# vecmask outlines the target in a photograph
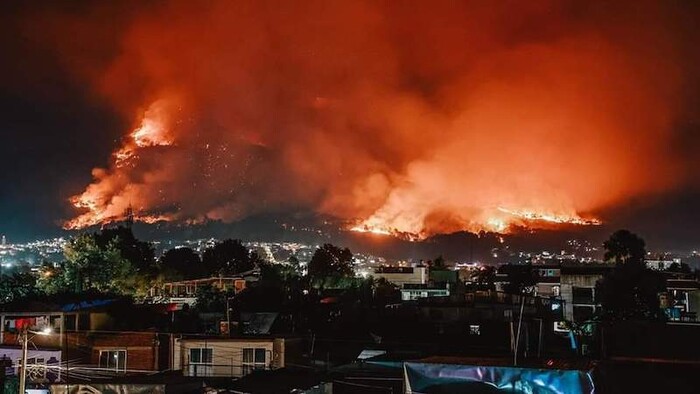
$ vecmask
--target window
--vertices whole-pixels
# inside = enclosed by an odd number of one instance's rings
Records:
[[[264,369],[266,368],[266,349],[262,348],[243,348],[243,374],[246,375],[252,372],[253,370]]]
[[[470,325],[469,327],[470,331],[470,335],[480,335],[480,325]]]
[[[118,372],[126,372],[126,360],[127,354],[126,350],[101,350],[99,358],[99,367],[102,368],[112,369]]]
[[[189,355],[189,372],[190,376],[211,376],[212,370],[213,349],[209,348],[191,348]]]
[[[211,364],[213,357],[213,350],[209,348],[191,348],[190,351],[190,363],[195,364]]]
[[[573,299],[573,304],[594,304],[594,297],[593,288],[577,287],[572,287]]]

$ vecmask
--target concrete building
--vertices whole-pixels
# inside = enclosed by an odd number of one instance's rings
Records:
[[[681,258],[673,258],[667,259],[661,258],[663,259],[646,259],[645,261],[647,268],[654,269],[652,270],[667,271],[671,265],[676,264],[681,264]]]
[[[569,266],[563,265],[560,271],[560,296],[564,303],[564,316],[565,320],[580,322],[587,320],[596,312],[599,306],[595,301],[595,291],[596,283],[608,272],[614,268],[612,266],[600,265],[575,265]]]
[[[409,301],[416,300],[422,298],[436,297],[440,297],[449,296],[450,292],[447,287],[437,288],[429,286],[426,284],[407,284],[400,290],[402,301]]]
[[[227,291],[232,290],[237,294],[245,289],[247,281],[242,277],[212,277],[208,278],[187,280],[163,283],[153,287],[148,291],[152,302],[174,304],[180,308],[186,304],[193,307],[196,303],[196,295],[198,287],[206,286],[210,286],[221,291]]]
[[[427,267],[423,266],[411,267],[394,267],[378,267],[372,275],[375,279],[383,278],[389,282],[401,287],[407,284],[414,285],[421,285],[426,284],[428,280],[427,273]]]
[[[173,370],[182,370],[183,376],[198,377],[242,377],[256,370],[266,370],[284,368],[288,360],[293,359],[301,354],[300,339],[296,338],[257,338],[253,337],[235,338],[184,338],[175,340],[173,352],[175,363]]]
[[[598,306],[595,300],[595,291],[596,283],[609,271],[614,267],[606,265],[576,264],[563,264],[561,265],[534,265],[531,269],[536,270],[537,278],[535,289],[535,296],[549,298],[561,301],[564,307],[563,319],[570,321],[581,322],[590,318],[597,310]],[[502,290],[508,281],[508,269],[498,273],[496,286],[498,290]]]
[[[670,321],[674,321],[693,322],[697,321],[697,316],[700,311],[700,284],[697,280],[692,278],[672,277],[666,279],[667,292],[661,295],[660,299],[661,307],[665,309],[667,317]]]

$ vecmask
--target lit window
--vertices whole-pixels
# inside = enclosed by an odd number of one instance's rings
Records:
[[[266,368],[266,349],[262,348],[243,348],[243,374],[246,375],[256,370]]]
[[[480,325],[470,325],[470,335],[480,335]]]
[[[126,360],[127,354],[126,350],[101,350],[99,357],[99,368],[105,368],[114,370],[117,372],[126,372]]]

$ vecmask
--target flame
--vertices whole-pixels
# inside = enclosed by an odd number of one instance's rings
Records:
[[[361,225],[352,227],[351,226],[350,231],[365,233],[370,233],[378,235],[392,235],[392,231],[388,229],[379,227],[369,227],[371,226],[364,224],[366,225]]]
[[[574,213],[563,213],[557,214],[544,211],[521,209],[517,210],[501,207],[497,207],[492,213],[481,222],[464,223],[454,231],[459,231],[463,230],[475,232],[484,231],[505,234],[511,232],[515,226],[524,226],[530,228],[540,228],[549,225],[599,225],[603,222],[595,218],[584,218]],[[393,221],[384,221],[378,214],[349,228],[349,231],[386,236],[393,236],[412,241],[418,241],[424,239],[433,234],[428,227],[422,227],[415,221],[407,227],[401,226],[407,224],[402,216],[395,217]]]
[[[119,176],[114,176],[115,172],[111,172],[101,169],[94,169],[93,174],[95,182],[88,186],[83,193],[72,197],[70,201],[74,207],[85,212],[75,218],[64,223],[64,229],[78,229],[124,219],[127,211],[131,209],[131,197],[137,197],[133,187],[126,186],[126,190],[132,191],[130,195],[113,195],[114,183],[119,181]],[[168,129],[167,107],[170,103],[160,100],[153,103],[143,115],[139,126],[133,130],[120,148],[113,153],[113,169],[119,169],[128,165],[135,166],[140,151],[153,147],[174,145],[174,139]],[[172,220],[172,215],[162,215],[139,212],[133,215],[133,220],[148,223],[153,223]]]
[[[595,218],[583,218],[575,214],[558,214],[560,215],[545,212],[541,212],[524,210],[511,210],[503,207],[499,207],[498,210],[518,218],[522,218],[528,221],[539,221],[557,224],[591,225],[599,225],[603,222]]]
[[[349,231],[368,234],[380,236],[391,236],[402,239],[410,241],[419,241],[427,237],[422,234],[415,234],[407,232],[402,232],[396,229],[383,226],[379,225],[373,225],[366,223],[361,223],[361,224],[350,227]]]
[[[494,7],[460,1],[437,7],[427,2],[334,2],[329,8],[285,2],[273,8],[254,1],[243,9],[234,2],[209,2],[195,10],[186,2],[162,2],[161,6],[133,13],[139,17],[123,25],[111,47],[120,49],[107,63],[87,74],[119,113],[133,114],[133,107],[151,104],[156,91],[168,101],[157,101],[134,118],[135,123],[113,154],[108,168],[93,170],[94,181],[70,201],[83,213],[65,226],[76,228],[121,218],[131,202],[139,208],[138,218],[167,214],[166,219],[192,223],[214,220],[232,222],[251,215],[306,209],[344,221],[362,219],[348,227],[359,233],[415,239],[459,231],[507,233],[517,228],[599,224],[599,220],[584,218],[582,212],[602,212],[633,199],[674,189],[683,181],[682,158],[676,153],[679,96],[686,90],[681,46],[674,42],[670,14],[652,5],[643,6],[635,13],[594,8],[583,16],[556,2],[522,2]],[[66,32],[88,23],[103,24],[93,18],[82,18]],[[654,163],[640,171],[640,158],[654,157]],[[221,45],[222,36],[247,45]]]
[[[140,148],[144,148],[158,146],[171,146],[174,142],[174,138],[170,135],[166,126],[166,104],[161,100],[151,105],[144,115],[139,126],[130,133],[127,139],[122,147],[114,152],[113,156],[116,167],[121,167],[138,157],[137,153]]]

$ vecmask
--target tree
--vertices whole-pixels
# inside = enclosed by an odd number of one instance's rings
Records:
[[[437,258],[436,257],[432,263],[432,264],[431,268],[437,270],[442,270],[446,269],[446,265],[445,260],[441,254]]]
[[[210,285],[202,285],[197,288],[196,295],[196,309],[200,312],[225,312],[226,306],[226,299],[229,295],[225,292],[218,289]]]
[[[183,247],[185,248],[176,248],[166,251],[160,259],[160,268],[162,276],[166,280],[172,280],[195,279],[203,277],[207,275],[199,255],[191,248]]]
[[[44,262],[39,270],[39,276],[36,282],[37,288],[42,292],[49,295],[68,291],[70,289],[74,289],[75,285],[65,273],[65,262],[57,266],[47,262]]]
[[[294,255],[292,255],[287,259],[287,263],[292,270],[298,274],[301,275],[303,271],[300,260]]]
[[[91,289],[99,291],[134,295],[139,290],[144,290],[140,286],[140,282],[137,271],[128,260],[123,258],[120,252],[112,241],[103,247],[99,246],[94,235],[88,234],[83,234],[70,240],[64,249],[64,255],[66,259],[60,270],[55,270],[54,283],[45,283],[46,287],[53,288],[56,292],[63,291],[69,291],[80,292]],[[46,282],[50,282],[52,278],[47,278]]]
[[[374,288],[374,299],[377,304],[381,305],[385,305],[395,303],[399,303],[401,300],[401,293],[399,287],[383,278],[381,278],[373,282]]]
[[[627,263],[640,264],[644,265],[644,259],[646,255],[645,244],[644,240],[636,235],[627,230],[618,230],[610,236],[610,238],[602,244],[606,250],[604,256],[605,261],[612,262],[619,265]]]
[[[678,263],[674,263],[669,266],[668,271],[669,272],[678,273],[689,274],[693,273],[689,265],[681,262],[680,264]]]
[[[350,277],[354,276],[352,265],[352,260],[353,256],[348,248],[340,248],[331,244],[325,244],[317,249],[308,265],[307,270],[308,276],[313,280],[322,279],[328,277]]]
[[[665,290],[665,280],[661,274],[646,268],[644,260],[646,253],[643,240],[636,235],[626,230],[620,230],[611,235],[610,239],[604,243],[606,260],[615,262],[615,268],[601,279],[596,286],[596,297],[602,308],[602,318],[612,320],[639,319],[652,320],[662,318],[658,295]]]
[[[205,250],[202,256],[202,260],[205,270],[208,275],[233,275],[252,270],[261,259],[256,253],[252,253],[244,246],[240,240],[228,239],[217,243],[213,246]]]
[[[145,278],[155,278],[158,272],[158,267],[153,246],[151,243],[138,240],[134,235],[130,227],[119,226],[114,228],[107,228],[95,233],[94,236],[96,244],[101,248],[113,247],[118,250],[122,258],[128,260],[137,272]]]
[[[11,275],[0,275],[0,304],[12,302],[29,296],[36,293],[36,280],[34,276],[28,273],[15,273]]]

